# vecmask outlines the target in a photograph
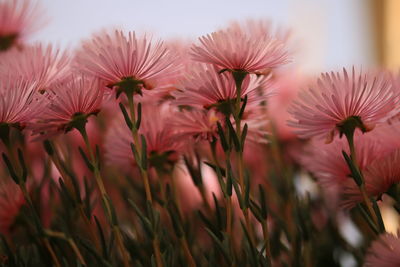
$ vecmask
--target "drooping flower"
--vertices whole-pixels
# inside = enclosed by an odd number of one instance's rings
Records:
[[[231,111],[230,105],[236,101],[236,85],[232,76],[228,73],[223,73],[219,74],[217,68],[203,64],[200,64],[195,66],[186,79],[182,81],[181,85],[182,89],[173,93],[176,98],[174,104],[178,105],[189,106],[208,109],[214,108],[225,114],[232,112]],[[241,93],[242,102],[247,94],[248,97],[246,109],[250,109],[250,106],[256,106],[261,104],[272,92],[271,88],[272,84],[270,76],[265,77],[247,76],[243,82]]]
[[[117,87],[117,91],[129,90],[134,87],[135,92],[141,93],[141,88],[151,89],[163,83],[163,80],[167,80],[178,73],[179,69],[175,64],[176,56],[172,51],[168,50],[164,43],[160,41],[153,43],[145,36],[141,37],[137,37],[135,32],[129,32],[127,36],[121,31],[116,30],[112,33],[108,33],[104,32],[96,35],[90,40],[83,43],[82,47],[77,53],[76,62],[79,69],[86,73],[99,78],[105,81],[109,87]]]
[[[70,59],[66,52],[63,52],[55,48],[51,45],[44,45],[40,43],[36,45],[24,47],[24,50],[13,49],[2,55],[2,59],[0,62],[0,77],[6,75],[14,77],[20,76],[28,82],[35,83],[40,91],[44,91],[50,87],[54,86],[56,83],[64,81],[69,74],[70,69],[69,66]]]
[[[157,106],[149,103],[143,106],[142,111],[142,122],[138,131],[139,135],[143,135],[146,141],[148,162],[151,167],[158,168],[163,171],[171,167],[178,159],[179,152],[182,150],[182,141],[176,133],[176,129],[170,123],[173,113],[169,106],[165,105]],[[127,171],[136,164],[132,154],[131,145],[133,142],[131,132],[122,118],[117,118],[106,135],[105,140],[106,159],[110,164],[118,166]]]
[[[364,176],[366,193],[369,197],[373,197],[377,198],[386,192],[394,184],[400,182],[400,149],[396,149],[391,152],[387,153],[383,156],[373,161],[363,172]],[[359,189],[355,182],[349,179],[344,186],[342,198],[342,206],[345,208],[351,208],[357,204],[363,201],[363,199]]]
[[[22,193],[19,188],[14,182],[8,181],[9,182],[2,181],[0,184],[0,230],[2,234],[8,234],[11,229],[10,228],[13,224],[21,208],[25,203],[24,197],[23,197]]]
[[[52,90],[48,91],[46,96],[49,98],[49,102],[42,116],[35,121],[31,126],[33,134],[45,134],[41,137],[50,137],[60,133],[67,132],[75,127],[79,127],[78,123],[86,122],[88,117],[96,114],[100,111],[104,93],[104,85],[97,79],[90,78],[83,76],[72,76],[69,80],[56,86]]]
[[[191,55],[194,60],[215,65],[221,70],[226,69],[232,71],[239,71],[249,73],[258,73],[260,74],[268,72],[273,68],[280,66],[288,62],[288,54],[282,41],[271,35],[271,32],[265,30],[265,28],[258,28],[257,31],[248,28],[247,25],[233,24],[229,28],[215,32],[199,38],[200,44],[192,46]]]
[[[393,267],[400,266],[400,239],[392,234],[385,233],[379,236],[379,238],[373,241],[366,255],[364,266],[367,267],[373,267],[377,266],[382,267]]]
[[[364,74],[360,71],[359,75],[353,68],[350,76],[345,68],[342,73],[325,73],[318,79],[317,83],[308,90],[301,92],[298,100],[294,101],[289,110],[294,120],[289,121],[289,125],[299,129],[295,132],[302,138],[309,138],[314,136],[325,137],[329,143],[337,133],[344,133],[346,127],[357,127],[363,132],[369,131],[377,124],[386,120],[393,114],[398,112],[398,95],[392,86],[392,83],[385,73],[380,73],[376,74],[370,73]]]
[[[43,112],[46,103],[46,99],[38,93],[35,84],[24,81],[24,79],[7,77],[0,80],[0,126],[13,126],[22,129],[31,121]]]
[[[40,28],[43,24],[43,16],[41,13],[41,9],[36,1],[22,0],[4,0],[0,2],[0,52],[8,49],[26,39],[31,34]]]

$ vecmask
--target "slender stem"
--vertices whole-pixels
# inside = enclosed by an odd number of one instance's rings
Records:
[[[93,167],[93,171],[95,178],[96,183],[100,192],[104,205],[106,215],[109,219],[109,221],[114,223],[112,218],[113,218],[112,210],[110,205],[109,198],[104,185],[100,172],[98,164],[98,159],[96,158],[89,141],[89,139],[86,131],[85,126],[79,129],[78,129],[82,136],[84,140],[85,145],[90,157],[91,164]],[[124,246],[120,230],[118,225],[113,225],[112,229],[115,235],[118,247],[123,259],[124,265],[126,267],[130,266],[129,261],[129,256]]]
[[[156,264],[157,267],[162,267],[163,265],[162,261],[161,254],[159,246],[159,242],[157,237],[156,236],[152,242],[153,248],[155,254]]]
[[[365,188],[365,182],[362,175],[361,176],[362,182],[360,186],[359,187],[362,197],[363,201],[366,206],[371,217],[376,226],[379,226],[378,222],[377,215],[374,210]],[[350,151],[350,156],[353,164],[358,170],[361,173],[358,163],[356,159],[356,153],[354,143],[354,130],[347,134],[347,132],[345,135],[347,139]]]
[[[186,238],[183,236],[184,237],[180,238],[180,242],[184,252],[189,267],[196,267],[196,264],[194,260],[188,245]]]
[[[269,260],[271,257],[270,245],[269,238],[268,225],[266,220],[261,224],[262,226],[262,228],[264,240],[264,244],[266,253],[266,256]]]
[[[52,161],[61,175],[66,184],[68,189],[71,191],[75,191],[71,177],[67,175],[62,166],[62,160],[59,153],[56,145],[54,145],[53,148],[54,152],[50,157]],[[82,203],[77,203],[80,216],[85,224],[86,228],[89,232],[91,238],[94,242],[97,251],[101,251],[100,245],[100,241],[98,237],[95,233],[90,220],[89,220],[85,214],[84,209]],[[74,197],[74,194],[70,194],[73,195]]]
[[[132,95],[127,94],[130,112],[130,113],[132,124],[131,131],[135,147],[136,147],[138,151],[141,151],[141,145],[139,141],[138,128],[137,130],[136,124],[135,105],[133,97],[133,93]],[[146,199],[151,203],[152,203],[152,195],[150,187],[149,178],[147,170],[142,168],[139,163],[138,164],[143,181],[144,186],[146,195]],[[136,158],[136,161],[139,162],[141,161],[141,153],[137,153],[139,158]]]

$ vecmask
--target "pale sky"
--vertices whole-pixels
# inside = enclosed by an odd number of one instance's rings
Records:
[[[294,63],[302,69],[309,72],[336,70],[344,66],[360,66],[367,67],[374,64],[374,55],[368,15],[368,8],[365,0],[200,0],[196,1],[188,0],[38,0],[47,12],[49,23],[44,29],[35,35],[34,40],[57,43],[63,47],[75,46],[83,39],[89,37],[92,33],[108,27],[119,27],[127,30],[148,31],[161,38],[194,38],[206,34],[226,25],[231,21],[252,18],[268,18],[279,26],[287,27],[293,29],[296,48],[299,53],[295,55]]]

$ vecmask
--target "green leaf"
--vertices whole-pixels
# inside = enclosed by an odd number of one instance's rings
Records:
[[[227,117],[225,117],[225,122],[228,127],[229,133],[229,135],[235,146],[235,149],[238,153],[241,149],[241,148],[240,144],[239,139],[235,130],[234,129],[232,124],[229,118]]]
[[[141,165],[142,169],[147,170],[148,166],[147,153],[147,145],[146,140],[144,136],[145,135],[141,135],[142,152],[141,159]]]
[[[18,184],[20,183],[19,178],[16,174],[12,165],[9,159],[5,153],[2,153],[3,160],[5,163],[8,169],[9,173],[11,177],[17,185]]]
[[[139,129],[141,124],[142,112],[142,107],[140,102],[139,101],[137,108],[137,116],[136,125],[136,129]]]
[[[241,146],[243,152],[244,148],[244,147],[247,134],[248,130],[248,125],[249,124],[245,123],[242,131],[241,142]]]
[[[224,151],[226,152],[230,150],[230,147],[228,143],[223,129],[222,126],[218,120],[217,124],[218,132],[217,130],[220,139],[221,145]]]
[[[217,246],[217,247],[220,251],[227,262],[230,265],[232,262],[231,258],[229,254],[229,251],[226,250],[224,245],[223,244],[218,238],[209,228],[205,228],[205,229],[208,233],[214,242]]]
[[[244,113],[248,98],[247,94],[246,94],[243,101],[239,114],[239,119],[242,119]]]
[[[130,130],[131,129],[132,129],[133,124],[126,110],[124,105],[120,102],[119,105],[120,108],[126,123]]]
[[[91,163],[89,159],[87,157],[85,153],[81,147],[79,145],[78,149],[81,155],[84,160],[85,163],[89,169],[89,170],[93,172],[94,171],[94,167]]]

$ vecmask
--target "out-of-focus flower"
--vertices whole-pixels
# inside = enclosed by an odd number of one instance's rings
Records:
[[[51,45],[47,45],[37,44],[38,45],[23,47],[25,48],[21,51],[17,49],[13,49],[2,55],[2,59],[0,62],[0,77],[7,75],[13,77],[21,77],[28,82],[36,83],[38,90],[44,91],[58,83],[64,81],[67,77],[70,71],[69,66],[70,59],[66,52],[62,52]]]
[[[289,121],[289,125],[299,129],[296,132],[300,137],[307,138],[315,136],[321,137],[325,137],[327,142],[331,142],[334,137],[337,133],[343,133],[349,127],[357,127],[363,132],[370,131],[376,124],[386,120],[395,113],[398,113],[398,94],[394,91],[391,81],[388,76],[383,73],[374,74],[372,73],[365,74],[361,73],[357,74],[353,67],[350,77],[347,71],[343,68],[343,73],[325,73],[318,79],[317,83],[308,90],[304,91],[299,95],[299,99],[294,101],[288,112],[292,114],[293,120]]]
[[[384,267],[393,267],[400,266],[400,253],[399,255],[400,247],[400,239],[394,235],[385,233],[379,236],[377,240],[373,241],[366,255],[364,266],[367,267],[377,267],[375,266]]]
[[[0,3],[0,52],[8,49],[26,39],[31,34],[40,28],[44,23],[44,17],[41,13],[41,9],[36,1],[24,0],[2,0]]]
[[[159,106],[149,104],[142,107],[142,122],[138,131],[139,135],[143,135],[146,141],[147,147],[147,153],[148,161],[151,167],[159,168],[159,170],[165,170],[174,164],[178,159],[178,154],[182,148],[182,141],[176,133],[176,129],[169,123],[173,115],[172,111],[169,106],[165,105]],[[105,142],[106,158],[108,162],[125,170],[128,170],[135,165],[134,158],[132,155],[131,144],[133,140],[131,133],[125,122],[122,118],[118,118],[111,127],[105,138]]]
[[[349,154],[349,149],[345,139],[335,139],[331,144],[324,144],[323,140],[314,139],[304,148],[304,152],[299,160],[303,166],[313,174],[316,178],[321,187],[328,197],[331,205],[334,207],[338,206],[339,197],[345,185],[348,181],[352,182],[351,173],[345,160],[342,154],[342,150]],[[380,142],[373,137],[375,136],[360,136],[360,134],[355,134],[355,147],[358,165],[362,171],[377,158],[382,154]]]
[[[400,149],[395,149],[395,150],[373,161],[363,172],[365,181],[365,187],[367,195],[371,197],[378,197],[385,193],[390,187],[392,185],[400,182]],[[342,205],[345,208],[351,208],[358,203],[362,202],[363,200],[362,196],[358,187],[353,180],[347,180],[343,190]]]
[[[231,25],[229,28],[215,32],[199,38],[200,44],[192,47],[191,54],[194,60],[215,65],[220,69],[226,69],[232,71],[239,71],[249,73],[257,73],[261,74],[269,72],[273,68],[280,66],[288,62],[288,54],[283,42],[277,38],[271,35],[271,32],[265,28],[259,26],[256,31],[250,27],[236,23]]]
[[[14,182],[10,181],[7,182],[3,181],[0,184],[0,230],[2,234],[8,234],[11,226],[12,226],[21,208],[25,202],[23,195],[19,188]]]
[[[47,92],[47,96],[50,101],[46,108],[45,112],[31,126],[33,134],[43,134],[43,137],[48,138],[59,133],[67,132],[75,127],[79,127],[79,123],[86,123],[88,116],[96,114],[100,111],[103,98],[104,88],[101,82],[97,79],[88,78],[83,76],[78,76],[76,77],[70,77],[69,81],[57,85],[54,89]]]
[[[22,79],[16,79],[9,77],[0,80],[0,125],[9,126],[13,126],[22,129],[32,120],[42,113],[47,102],[45,98],[37,92],[36,84],[27,82]]]
[[[223,124],[223,120],[222,115],[217,112],[213,110],[205,110],[194,109],[190,110],[183,110],[180,112],[176,112],[175,116],[173,117],[171,122],[172,126],[176,127],[177,135],[181,137],[184,140],[188,140],[199,141],[203,140],[212,141],[213,139],[218,137],[217,128],[217,122]]]
[[[108,33],[104,32],[96,35],[90,40],[83,43],[82,48],[77,52],[76,61],[78,68],[85,73],[95,76],[105,81],[109,87],[116,87],[119,92],[133,89],[137,93],[141,93],[141,88],[150,89],[163,84],[163,81],[171,79],[171,77],[179,73],[179,68],[175,63],[177,55],[168,50],[164,43],[160,41],[152,44],[146,36],[138,38],[134,32],[129,32],[127,36],[121,31],[116,30],[112,33]]]
[[[215,67],[200,64],[195,66],[186,79],[181,83],[182,90],[176,91],[173,95],[177,98],[173,103],[177,105],[190,106],[209,109],[214,108],[220,112],[226,114],[231,113],[231,106],[236,100],[236,88],[235,81],[229,73],[221,73],[220,75]],[[247,76],[244,81],[242,86],[241,95],[242,100],[247,95],[248,98],[247,103],[246,110],[250,110],[252,106],[260,105],[272,92],[271,88],[272,84],[269,76],[263,77]]]

